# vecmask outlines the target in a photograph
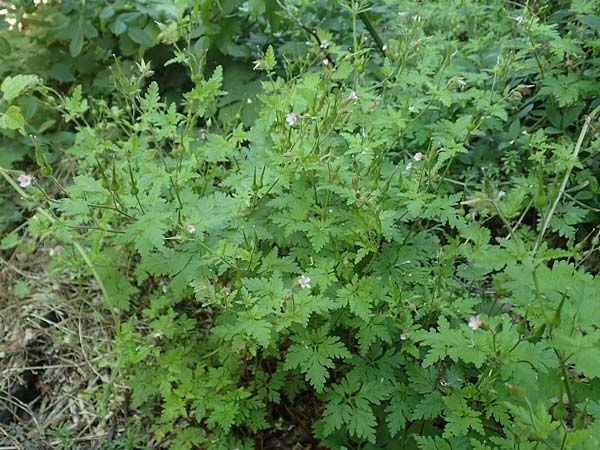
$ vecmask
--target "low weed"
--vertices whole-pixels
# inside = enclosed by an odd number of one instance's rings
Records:
[[[226,83],[228,67],[213,63],[191,45],[198,36],[192,16],[160,29],[161,43],[176,48],[174,61],[186,68],[192,86],[178,99],[169,99],[153,79],[152,63],[143,61],[127,76],[117,61],[111,66],[116,94],[109,100],[84,95],[81,86],[59,102],[62,119],[74,127],[73,141],[60,155],[76,167],[69,183],[58,182],[43,147],[34,147],[39,168],[28,187],[17,186],[17,172],[2,170],[30,207],[29,234],[72,245],[52,262],[53,269],[71,268],[81,277],[94,277],[118,329],[111,360],[131,390],[131,405],[146,422],[158,448],[257,449],[283,421],[305,430],[305,443],[335,449],[596,449],[600,446],[599,317],[597,265],[598,175],[598,10],[591,2],[574,2],[562,10],[544,2],[522,9],[503,2],[464,3],[461,10],[444,1],[398,9],[389,2],[375,8],[355,1],[342,5],[325,2],[278,10],[281,16],[314,32],[305,46],[265,45],[254,60],[253,89],[245,93]],[[329,8],[338,11],[340,18],[318,25],[310,21]],[[37,95],[46,95],[36,77]]]

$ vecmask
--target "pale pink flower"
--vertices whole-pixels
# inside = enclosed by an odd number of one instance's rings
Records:
[[[196,229],[194,225],[193,224],[189,224],[186,226],[186,230],[191,234],[195,233]]]
[[[17,179],[19,182],[20,187],[26,187],[30,186],[33,180],[33,178],[31,175],[27,174],[21,174]]]
[[[321,39],[320,48],[323,49],[327,49],[329,46],[329,42],[327,40],[323,39],[322,41]]]
[[[328,66],[330,62],[328,58],[324,58],[322,61],[323,66]]]
[[[468,325],[472,330],[476,330],[480,328],[483,325],[483,321],[481,320],[480,315],[475,315],[477,316],[472,316],[469,321]]]
[[[421,161],[423,157],[423,154],[420,152],[418,152],[414,154],[413,159],[416,161]]]
[[[286,123],[291,126],[293,126],[299,118],[298,114],[291,112],[293,113],[288,113],[286,116]]]
[[[359,98],[358,97],[355,91],[351,91],[348,98],[351,100],[355,100]]]
[[[307,276],[303,275],[301,275],[297,281],[298,286],[301,288],[306,289],[310,289],[311,287],[311,278]]]

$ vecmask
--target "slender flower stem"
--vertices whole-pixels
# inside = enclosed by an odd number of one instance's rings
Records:
[[[532,256],[536,255],[542,243],[543,238],[555,211],[566,189],[566,186],[575,162],[583,144],[583,141],[592,121],[600,111],[600,106],[597,106],[586,118],[578,139],[572,154],[572,159],[566,171],[557,194],[544,218],[541,229],[532,252]]]
[[[570,386],[568,376],[565,365],[565,361],[562,354],[554,347],[554,351],[558,359],[560,367],[561,373],[561,381],[563,382],[571,410],[571,414],[575,415],[576,408],[573,395]],[[558,400],[562,402],[562,398]]]

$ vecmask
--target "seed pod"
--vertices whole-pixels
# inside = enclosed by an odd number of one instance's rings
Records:
[[[251,190],[254,192],[257,192],[259,188],[257,183],[256,172],[256,167],[254,170],[253,181],[251,186]]]
[[[527,330],[527,321],[524,317],[518,324],[516,328],[519,335],[524,335]]]
[[[392,181],[394,175],[392,172],[392,175],[390,175],[384,184],[381,188],[381,192],[384,193],[385,193],[388,191]]]
[[[562,400],[562,394],[557,404],[554,408],[553,414],[555,419],[562,421],[567,417],[567,413],[566,409]]]
[[[264,176],[266,168],[266,162],[261,172],[261,174],[257,184],[259,190],[260,189],[263,187]]]
[[[120,187],[120,185],[117,178],[116,169],[114,164],[113,162],[112,169],[112,177],[110,185],[110,190],[114,192],[118,191]]]
[[[534,330],[533,335],[536,338],[541,338],[546,328],[547,325],[548,324],[544,323]]]
[[[555,327],[559,326],[561,321],[561,317],[559,312],[553,312],[546,317],[546,323],[550,326]]]
[[[512,394],[521,399],[523,399],[527,396],[525,391],[521,388],[508,383],[505,384],[507,388]]]
[[[35,144],[35,151],[36,161],[38,165],[41,169],[41,174],[45,176],[48,176],[52,174],[52,170],[45,157],[39,145]]]
[[[558,187],[556,182],[554,182],[551,186],[550,188],[549,195],[550,200],[553,201],[556,197],[558,193]]]
[[[495,189],[490,181],[486,176],[483,180],[483,184],[484,190],[489,197],[493,197]]]
[[[547,197],[544,191],[544,187],[541,181],[540,181],[537,188],[536,193],[534,197],[534,203],[535,207],[539,210],[539,209],[543,208],[546,203],[547,199]]]
[[[370,185],[371,191],[373,191],[377,189],[379,183],[378,182],[378,177],[374,177],[371,182]]]

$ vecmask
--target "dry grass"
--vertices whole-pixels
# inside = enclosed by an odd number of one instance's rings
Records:
[[[98,289],[88,281],[81,281],[67,271],[48,276],[47,270],[52,257],[59,249],[40,248],[26,255],[13,249],[1,253],[0,261],[0,449],[20,449],[69,448],[98,448],[114,434],[116,424],[115,415],[124,391],[115,381],[109,368],[101,368],[108,357],[114,330],[109,314],[102,314],[101,298]],[[29,288],[16,295],[14,287],[19,283]]]

